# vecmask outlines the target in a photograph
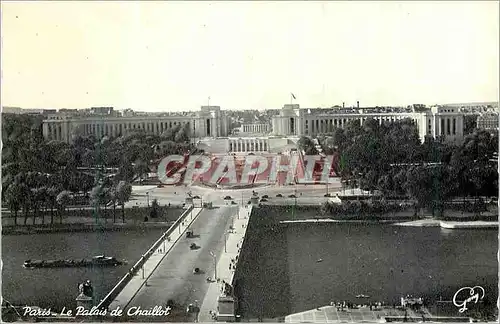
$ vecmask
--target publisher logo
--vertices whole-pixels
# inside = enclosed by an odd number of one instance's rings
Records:
[[[459,312],[461,313],[465,312],[468,308],[467,307],[467,303],[475,302],[473,303],[476,304],[485,297],[485,291],[483,287],[479,286],[475,286],[473,287],[464,287],[458,290],[453,297],[453,304],[459,308]]]

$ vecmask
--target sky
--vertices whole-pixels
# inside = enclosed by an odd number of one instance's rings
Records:
[[[328,107],[338,104],[370,106],[498,101],[499,77],[499,13],[497,1],[425,2],[410,1],[402,2],[313,2],[120,2],[60,1],[12,2],[2,1],[1,31],[2,35],[2,76],[1,105],[28,108],[86,108],[94,106],[112,106],[118,109],[130,108],[143,111],[170,111],[197,110],[203,105],[217,105],[224,109],[277,109],[291,102],[291,92],[297,98],[292,102],[305,108]]]

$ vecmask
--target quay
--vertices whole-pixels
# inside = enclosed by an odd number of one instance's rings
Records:
[[[377,307],[371,308],[367,306],[360,305],[355,308],[348,309],[346,308],[341,309],[337,306],[328,306],[320,307],[315,309],[289,315],[285,317],[285,323],[319,323],[323,324],[350,323],[375,323],[398,322],[464,322],[470,322],[470,317],[442,317],[434,316],[425,308],[419,313],[409,308],[393,307]]]
[[[209,288],[202,303],[198,320],[202,322],[207,322],[215,320],[211,317],[211,312],[216,313],[218,320],[234,320],[234,313],[225,315],[223,310],[218,308],[218,301],[219,297],[226,297],[222,291],[223,287],[223,282],[228,283],[234,288],[233,280],[239,257],[241,248],[244,240],[252,209],[251,205],[239,207],[239,215],[234,221],[234,229],[229,234],[226,243],[226,251],[221,256],[217,264],[217,273],[218,283],[213,283]]]

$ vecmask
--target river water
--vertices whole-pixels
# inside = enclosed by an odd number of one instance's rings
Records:
[[[76,305],[75,299],[79,293],[78,284],[88,279],[93,283],[96,300],[102,299],[141,256],[161,235],[164,229],[156,228],[146,228],[142,229],[100,232],[58,233],[25,235],[2,235],[2,294],[5,299],[15,305],[34,305],[59,311],[63,307],[74,309]],[[128,264],[116,267],[92,268],[64,268],[42,269],[26,269],[21,266],[26,259],[80,259],[102,254],[115,257],[121,260],[127,260]]]
[[[362,294],[371,296],[370,300],[397,304],[402,295],[411,294],[424,297],[431,302],[440,298],[448,301],[460,287],[480,285],[486,289],[486,297],[496,302],[498,287],[498,266],[496,257],[498,248],[498,230],[443,230],[439,228],[407,227],[373,224],[296,224],[280,225],[263,210],[264,215],[254,214],[251,219],[236,276],[238,284],[235,288],[240,298],[244,316],[269,318],[283,316],[329,304],[333,300],[356,301],[355,295]],[[2,237],[2,294],[5,299],[16,305],[34,305],[58,311],[61,307],[74,308],[79,282],[89,279],[93,282],[97,301],[106,294],[163,232],[160,228],[111,232],[61,233],[26,235],[7,235]],[[21,264],[27,259],[67,259],[87,258],[101,253],[130,261],[128,265],[111,268],[24,269]]]
[[[485,288],[487,297],[495,304],[498,294],[498,230],[445,230],[427,227],[400,227],[391,225],[371,224],[324,223],[320,224],[278,224],[274,222],[262,221],[267,215],[252,217],[236,275],[237,283],[235,289],[241,301],[243,316],[249,318],[274,318],[327,305],[332,301],[343,301],[360,302],[356,295],[362,294],[371,296],[368,300],[400,305],[400,297],[410,294],[423,297],[430,303],[440,299],[451,300],[455,292],[462,287],[479,285]]]

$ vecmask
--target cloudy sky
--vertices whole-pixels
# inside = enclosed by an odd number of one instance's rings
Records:
[[[147,111],[194,110],[208,103],[227,109],[260,109],[279,108],[290,101],[290,92],[294,93],[301,107],[327,107],[338,104],[354,105],[358,99],[361,106],[449,103],[481,101],[498,101],[499,41],[499,14],[497,2],[368,2],[150,2],[19,2],[2,2],[2,105],[29,108],[83,108],[93,106],[109,106]]]

